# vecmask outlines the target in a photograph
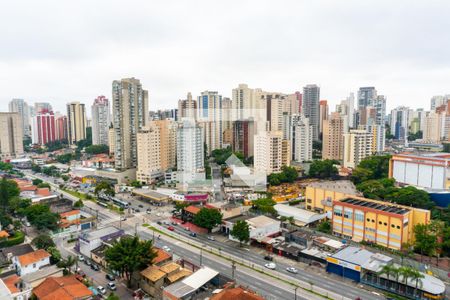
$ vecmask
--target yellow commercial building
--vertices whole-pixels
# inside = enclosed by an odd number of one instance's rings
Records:
[[[430,222],[430,211],[422,209],[398,205],[389,202],[379,201],[354,196],[332,201],[333,205],[332,224],[333,234],[358,242],[363,241],[373,242],[382,246],[394,249],[401,249],[402,245],[414,241],[414,235],[413,228],[418,224],[426,224]]]

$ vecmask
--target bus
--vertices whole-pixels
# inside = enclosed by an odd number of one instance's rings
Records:
[[[129,208],[129,204],[126,202],[121,200],[114,197],[112,197],[112,200],[113,204],[121,208],[125,209]]]
[[[107,208],[108,206],[108,204],[104,202],[100,201],[97,201],[97,204],[103,207]]]

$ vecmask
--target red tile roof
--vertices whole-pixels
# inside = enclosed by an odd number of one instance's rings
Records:
[[[154,247],[153,249],[156,251],[157,251],[157,257],[154,259],[153,264],[157,264],[164,261],[169,260],[171,257],[171,255],[165,251],[159,248]]]
[[[72,216],[80,214],[80,210],[70,210],[72,211],[65,212],[60,214],[61,218],[65,218],[69,216]]]
[[[14,274],[3,279],[3,281],[12,294],[19,292],[19,290],[16,286],[16,284],[20,282],[21,278],[18,276]]]
[[[219,293],[214,295],[209,299],[213,300],[264,300],[264,298],[258,295],[251,291],[246,290],[241,287],[235,287],[237,288],[233,288],[225,289]]]
[[[19,256],[18,259],[21,265],[24,266],[31,265],[29,264],[35,263],[43,259],[51,256],[48,252],[42,249],[39,249],[39,250]]]
[[[193,205],[189,206],[184,209],[185,211],[195,215],[196,214],[200,211],[200,208],[195,206],[191,206]]]
[[[47,196],[51,195],[49,188],[37,188],[36,193],[38,195],[43,196]]]
[[[61,277],[50,277],[46,279],[39,285],[33,290],[33,294],[40,300],[71,300],[84,299],[88,297],[93,295],[93,292],[86,287],[85,285],[78,281],[74,275],[69,276]]]

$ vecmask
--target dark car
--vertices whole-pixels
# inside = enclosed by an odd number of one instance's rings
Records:
[[[195,232],[191,232],[189,235],[192,237],[197,237],[197,234]]]
[[[162,225],[162,222],[161,221],[157,221],[158,226],[159,225]]]
[[[265,257],[264,255],[264,259],[268,261],[273,261],[273,257],[269,255],[266,255]]]
[[[87,266],[91,266],[92,264],[90,260],[87,259],[84,261]]]
[[[109,274],[105,274],[107,275],[105,276],[107,280],[112,281],[116,280],[115,279],[114,275],[107,273]]]
[[[96,271],[100,271],[100,269],[98,265],[94,264],[92,264],[91,267],[92,270]]]
[[[140,209],[137,208],[136,207],[135,212],[140,212]]]
[[[141,204],[139,204],[138,207],[143,208],[143,205]]]

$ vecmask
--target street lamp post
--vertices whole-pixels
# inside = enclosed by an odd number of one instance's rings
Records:
[[[294,300],[297,300],[297,291],[298,287],[299,286],[295,287],[294,292]]]

